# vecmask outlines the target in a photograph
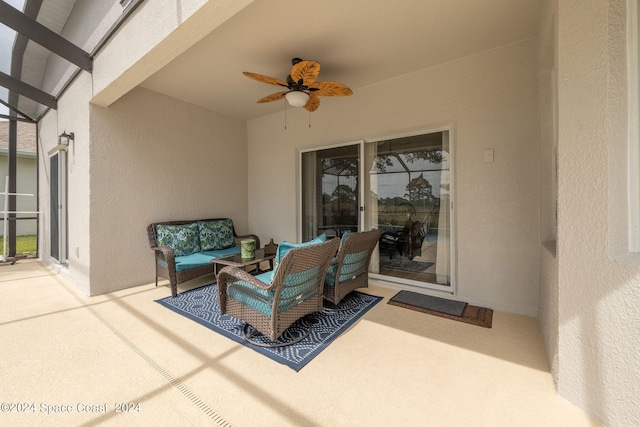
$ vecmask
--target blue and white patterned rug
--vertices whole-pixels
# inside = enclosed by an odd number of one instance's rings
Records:
[[[284,347],[264,348],[251,345],[244,340],[242,330],[245,322],[228,315],[220,315],[217,284],[213,284],[182,293],[175,297],[168,297],[155,301],[169,309],[258,352],[297,371],[303,367],[382,299],[381,297],[366,294],[355,291],[346,296],[337,307],[354,307],[344,311],[321,312],[309,314],[292,325],[290,330],[294,336],[312,326],[310,336],[299,343]]]

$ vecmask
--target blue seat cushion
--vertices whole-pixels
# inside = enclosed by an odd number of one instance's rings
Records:
[[[349,231],[345,231],[342,236],[340,240],[340,248],[342,247],[346,240],[349,235],[354,234],[353,232]]]
[[[316,287],[317,277],[319,273],[319,267],[314,267],[304,271],[291,274],[285,277],[278,307],[278,312],[283,312],[313,296],[317,291]],[[229,297],[267,316],[271,316],[274,294],[273,290],[267,290],[259,288],[247,282],[239,280],[228,285],[227,289],[227,293]],[[266,272],[255,276],[266,285],[270,279],[270,272]]]
[[[202,253],[213,258],[220,258],[238,254],[242,253],[241,252],[241,246],[233,246],[224,249],[203,251]]]
[[[188,255],[175,257],[176,269],[177,272],[209,265],[211,264],[212,259],[238,254],[240,253],[241,249],[238,245],[230,248],[220,250],[200,252]],[[167,268],[166,262],[159,260],[158,262],[162,267]]]
[[[346,254],[344,258],[340,276],[338,282],[341,282],[352,279],[365,272],[368,267],[366,263],[369,250],[365,250],[357,253]],[[335,282],[336,265],[330,265],[325,276],[325,285],[334,286]]]

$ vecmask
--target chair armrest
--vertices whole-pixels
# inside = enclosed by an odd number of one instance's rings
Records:
[[[226,307],[227,303],[227,290],[228,284],[240,280],[262,289],[270,289],[273,285],[264,283],[257,279],[251,274],[240,268],[232,266],[226,266],[220,270],[217,276],[218,292],[219,296],[220,312],[222,315],[227,313]]]
[[[174,251],[171,247],[165,246],[160,247],[150,247],[154,251],[157,257],[161,256],[167,264],[167,269],[170,271],[175,271],[176,266],[175,265],[175,255]]]
[[[261,281],[254,276],[243,269],[233,266],[226,266],[219,271],[217,278],[218,286],[221,288],[225,287],[225,293],[228,284],[240,280],[248,283],[258,288],[266,290],[270,289],[273,285]]]

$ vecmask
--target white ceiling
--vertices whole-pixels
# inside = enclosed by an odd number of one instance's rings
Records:
[[[376,83],[518,41],[536,37],[540,0],[299,0],[294,2],[282,0],[257,0],[143,83],[144,87],[235,118],[249,120],[283,110],[284,101],[256,105],[256,100],[273,92],[281,91],[278,87],[254,81],[242,75],[243,70],[284,79],[291,69],[291,58],[314,59],[322,64],[318,80],[331,80],[347,84],[358,96],[358,90]],[[339,102],[339,98],[322,98],[320,109],[332,102]]]

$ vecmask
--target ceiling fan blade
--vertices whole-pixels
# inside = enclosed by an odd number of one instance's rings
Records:
[[[345,85],[337,82],[325,81],[319,81],[308,85],[309,89],[316,89],[311,92],[319,96],[349,96],[353,94],[351,89]]]
[[[320,64],[315,61],[300,61],[292,66],[291,73],[291,77],[293,81],[297,83],[302,79],[304,85],[308,85],[314,82],[318,75],[320,71]]]
[[[243,72],[244,75],[252,79],[257,81],[274,85],[280,85],[278,86],[288,87],[287,83],[282,80],[275,78],[255,73],[247,72]]]
[[[275,101],[282,99],[286,96],[284,95],[289,91],[283,91],[285,92],[281,92],[273,93],[258,100],[257,103],[263,103]]]
[[[318,96],[313,92],[309,93],[309,99],[307,102],[304,106],[304,107],[307,111],[312,112],[316,110],[319,106],[320,104],[320,100]]]

